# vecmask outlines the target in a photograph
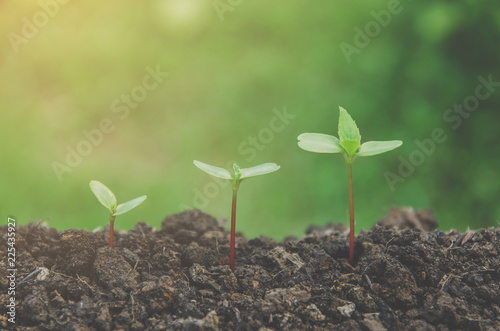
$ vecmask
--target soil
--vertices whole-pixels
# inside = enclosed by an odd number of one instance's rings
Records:
[[[362,231],[356,238],[356,259],[354,268],[347,263],[348,231],[344,225],[312,226],[302,239],[290,237],[280,243],[264,236],[249,240],[237,234],[236,271],[232,273],[227,263],[229,252],[229,234],[213,217],[196,210],[166,217],[159,231],[141,222],[128,232],[115,231],[115,249],[108,248],[106,231],[92,232],[75,229],[59,232],[40,223],[16,227],[16,330],[453,330],[500,330],[500,228],[492,228],[466,232],[433,230],[437,225],[431,212],[408,209],[394,209],[369,231]],[[6,257],[0,260],[0,329],[15,329],[7,320],[8,288]],[[1,241],[7,244],[7,230],[4,225],[0,230]],[[6,244],[0,247],[1,256],[7,257]]]

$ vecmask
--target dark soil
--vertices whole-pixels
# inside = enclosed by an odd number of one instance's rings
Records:
[[[18,330],[445,330],[500,330],[500,229],[485,229],[463,233],[435,231],[436,223],[430,212],[415,212],[410,209],[393,209],[387,217],[369,231],[363,231],[356,238],[356,262],[353,268],[347,262],[347,231],[344,225],[312,226],[302,239],[290,238],[280,243],[264,237],[249,240],[237,235],[236,272],[232,274],[227,263],[229,252],[229,235],[214,218],[199,211],[190,211],[168,217],[163,221],[161,230],[157,230],[144,223],[138,223],[131,231],[115,233],[115,249],[108,248],[106,231],[96,233],[80,230],[68,230],[60,233],[41,224],[17,227],[16,248],[17,252],[16,325]],[[8,286],[5,258],[1,258],[0,329],[15,329],[7,322]],[[0,228],[1,242],[7,243],[6,226]],[[6,245],[2,244],[0,251],[3,257],[7,256]]]

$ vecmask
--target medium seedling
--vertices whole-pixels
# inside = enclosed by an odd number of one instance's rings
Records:
[[[240,169],[240,168],[235,162],[233,165],[234,174],[233,175],[226,169],[213,166],[195,160],[194,163],[198,168],[213,176],[231,181],[233,185],[231,220],[230,249],[230,268],[233,273],[235,269],[235,232],[236,210],[237,192],[241,181],[248,178],[266,174],[276,171],[281,167],[274,163],[267,163],[249,168]]]
[[[109,244],[112,249],[114,246],[114,223],[116,216],[123,214],[138,206],[140,204],[148,197],[145,195],[121,204],[117,206],[117,201],[115,196],[111,190],[99,181],[92,180],[90,183],[90,188],[101,204],[109,210],[110,214]]]
[[[371,141],[361,144],[361,136],[358,127],[354,121],[344,108],[339,107],[340,111],[339,117],[338,132],[339,138],[331,135],[315,133],[304,133],[298,136],[298,143],[299,147],[307,151],[319,153],[340,153],[344,156],[348,169],[348,181],[349,193],[350,215],[349,259],[349,263],[353,266],[354,258],[354,210],[353,195],[352,172],[352,162],[359,156],[370,156],[380,154],[394,149],[402,145],[402,141],[398,140],[388,141]]]

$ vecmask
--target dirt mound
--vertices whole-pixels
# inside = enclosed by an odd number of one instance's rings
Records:
[[[144,223],[138,223],[130,232],[116,232],[115,249],[107,247],[106,231],[94,233],[80,230],[57,231],[38,224],[16,227],[16,328],[23,330],[251,330],[500,330],[500,229],[460,232],[425,231],[437,226],[431,213],[396,208],[369,231],[363,231],[356,237],[356,262],[353,268],[347,262],[347,230],[342,224],[311,228],[301,240],[289,238],[280,244],[264,236],[247,241],[242,235],[237,235],[236,272],[232,274],[227,263],[229,252],[229,234],[210,216],[195,210],[167,217],[163,222],[161,230],[156,230]],[[0,274],[0,328],[15,329],[7,322],[8,286],[6,259],[2,259]],[[0,232],[3,242],[7,243],[7,229],[4,225]],[[0,248],[1,255],[7,257],[7,248],[4,244]]]

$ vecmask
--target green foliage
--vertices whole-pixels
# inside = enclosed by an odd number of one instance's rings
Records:
[[[144,201],[147,197],[146,195],[139,197],[129,201],[121,204],[116,207],[116,211],[113,214],[114,216],[121,215],[127,212],[136,207]]]
[[[103,206],[109,210],[112,215],[115,212],[117,203],[116,197],[115,196],[110,189],[100,182],[93,179],[89,184],[92,191],[98,200]]]
[[[349,157],[353,156],[358,149],[360,145],[361,137],[359,130],[354,121],[344,108],[339,107],[339,116],[338,133],[340,141],[340,144],[343,148],[345,152]]]
[[[115,196],[111,190],[99,181],[93,180],[89,184],[92,191],[102,205],[107,208],[112,216],[116,216],[121,215],[127,212],[141,204],[148,197],[145,195],[121,204],[117,206],[117,201]]]
[[[298,136],[299,143],[298,141],[298,146],[307,151],[319,153],[339,153],[343,151],[343,147],[341,146],[338,138],[334,136],[326,134],[314,133],[304,133]]]
[[[241,176],[240,178],[241,180],[249,178],[274,172],[280,169],[280,168],[281,167],[274,163],[267,163],[259,165],[253,167],[241,169],[240,174],[241,172]]]
[[[211,175],[219,178],[231,180],[233,182],[237,184],[243,180],[248,178],[266,174],[274,172],[280,169],[280,166],[274,163],[266,163],[252,167],[241,169],[235,162],[233,165],[234,174],[232,174],[228,171],[226,169],[214,166],[195,160],[194,163],[198,168]]]
[[[402,141],[398,140],[393,140],[391,141],[371,141],[363,143],[360,147],[359,151],[354,155],[359,156],[371,156],[381,154],[392,150],[402,145]]]
[[[216,177],[224,179],[232,180],[233,178],[228,170],[218,167],[210,165],[207,164],[196,160],[193,160],[194,164],[200,169],[209,174]]]
[[[388,141],[371,141],[361,144],[361,137],[359,129],[354,121],[344,108],[340,107],[339,117],[338,132],[340,139],[331,135],[315,133],[304,133],[298,136],[298,146],[307,151],[319,153],[342,153],[348,163],[352,163],[357,156],[371,156],[390,151],[402,145],[402,141],[398,140]]]

